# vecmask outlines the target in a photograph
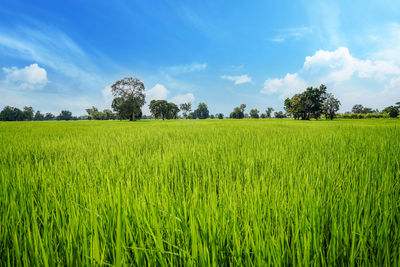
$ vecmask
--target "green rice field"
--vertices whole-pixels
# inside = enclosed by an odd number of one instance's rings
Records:
[[[0,122],[0,265],[35,266],[130,265],[143,266],[176,265],[195,266],[320,266],[343,265],[400,266],[400,119],[315,121],[302,121],[273,119],[255,120],[226,120],[118,121],[37,122]]]

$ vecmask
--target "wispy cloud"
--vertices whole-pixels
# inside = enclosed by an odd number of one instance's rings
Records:
[[[293,39],[297,40],[300,39],[306,35],[312,33],[312,28],[308,27],[296,27],[292,28],[288,28],[279,30],[277,35],[269,39],[270,41],[275,42],[283,42],[289,39]]]
[[[193,63],[184,65],[180,65],[170,66],[166,68],[162,69],[162,71],[160,72],[170,75],[177,75],[187,73],[204,70],[207,68],[207,63],[199,63],[195,62]]]
[[[252,82],[251,76],[250,78],[246,73],[245,75],[233,76],[226,75],[222,75],[221,78],[227,80],[234,81],[234,84],[237,85]]]

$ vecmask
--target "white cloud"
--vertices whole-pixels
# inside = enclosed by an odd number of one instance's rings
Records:
[[[185,65],[181,65],[171,66],[162,71],[171,75],[176,75],[184,73],[188,73],[198,71],[204,70],[207,68],[207,64],[205,63],[195,63]]]
[[[293,27],[295,28],[290,28],[279,30],[279,34],[276,36],[270,39],[269,40],[273,42],[283,42],[287,40],[288,39],[293,39],[297,40],[308,34],[312,33],[312,29],[309,27]]]
[[[193,94],[192,93],[188,93],[186,94],[174,96],[170,101],[174,103],[180,105],[178,104],[187,103],[193,103],[195,100],[195,98]]]
[[[160,84],[156,84],[154,87],[147,91],[146,92],[146,98],[148,102],[152,100],[165,100],[167,97],[169,93],[169,91],[164,85]]]
[[[307,83],[300,78],[299,78],[297,73],[293,74],[288,73],[284,78],[279,78],[267,79],[264,83],[264,87],[261,91],[261,93],[268,94],[270,94],[279,93],[281,98],[283,98],[299,92],[303,91],[304,89],[307,85]]]
[[[47,73],[45,69],[40,67],[35,63],[20,69],[16,67],[6,68],[1,68],[6,75],[4,82],[7,84],[22,90],[39,90],[43,88],[46,84],[48,82],[47,77]]]
[[[373,78],[383,79],[389,75],[396,75],[400,74],[400,68],[393,61],[371,60],[361,60],[352,56],[346,47],[341,47],[334,51],[329,51],[319,50],[312,56],[307,56],[302,71],[304,73],[311,74],[326,82],[331,82],[338,83],[349,80],[352,76],[356,74],[361,78]]]
[[[250,77],[246,74],[244,75],[236,76],[222,75],[221,78],[224,79],[232,81],[234,81],[235,86],[236,85],[246,83],[248,83],[252,81],[251,77]]]
[[[328,85],[328,90],[332,92],[342,101],[343,107],[347,110],[353,105],[357,103],[361,103],[375,107],[382,108],[386,105],[394,104],[396,98],[400,100],[400,90],[396,86],[400,81],[400,67],[399,63],[392,60],[370,59],[359,59],[353,56],[346,47],[340,47],[333,51],[318,50],[313,56],[306,56],[303,67],[297,72],[292,74],[288,73],[284,78],[273,78],[267,79],[264,83],[264,87],[260,92],[264,94],[277,94],[282,98],[287,97],[302,91],[308,86],[317,86],[322,83]]]
[[[105,104],[104,106],[110,107],[112,103],[113,97],[111,89],[111,85],[104,87],[102,91],[101,90]]]

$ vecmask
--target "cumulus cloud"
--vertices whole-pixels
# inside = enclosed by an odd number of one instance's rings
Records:
[[[391,104],[396,98],[400,99],[400,91],[396,85],[400,80],[400,67],[398,63],[392,60],[372,59],[361,59],[354,57],[346,47],[340,47],[333,51],[318,50],[314,55],[306,57],[303,67],[297,73],[288,73],[284,78],[270,78],[265,81],[261,93],[266,94],[277,94],[282,98],[287,97],[302,91],[308,86],[317,86],[322,83],[328,85],[328,89],[341,99],[343,106],[347,109],[352,105],[356,103],[363,103],[372,105],[377,104],[381,107]]]
[[[195,98],[193,94],[192,93],[188,93],[186,94],[178,95],[172,98],[171,101],[172,102],[176,104],[189,103],[193,103],[195,100]]]
[[[156,84],[154,87],[149,90],[146,91],[146,97],[147,101],[156,100],[165,100],[167,97],[169,93],[169,91],[164,85],[160,84]]]
[[[224,79],[232,81],[234,81],[235,86],[236,85],[246,83],[248,83],[252,81],[251,77],[250,77],[246,74],[244,75],[236,76],[222,75],[221,78]]]
[[[297,73],[293,74],[288,73],[284,78],[279,78],[267,79],[264,83],[264,87],[261,91],[261,93],[268,94],[279,93],[281,98],[283,98],[295,93],[301,92],[307,85],[307,83],[300,78],[299,78]]]
[[[352,56],[347,47],[341,47],[334,51],[329,51],[319,50],[312,56],[306,57],[302,72],[314,75],[327,82],[333,82],[338,83],[349,80],[354,74],[361,78],[374,78],[383,79],[389,75],[400,75],[400,68],[393,61],[371,60],[361,60]]]
[[[39,90],[43,88],[46,84],[48,82],[46,69],[42,68],[35,63],[20,69],[16,67],[6,68],[7,67],[2,68],[2,69],[6,76],[4,82],[17,88],[23,90]]]

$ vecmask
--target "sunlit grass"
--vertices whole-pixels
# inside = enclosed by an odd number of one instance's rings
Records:
[[[121,265],[125,264],[144,265],[345,265],[364,264],[378,266],[400,264],[400,157],[400,120],[307,121],[277,120],[230,120],[182,121],[171,121],[38,122],[0,123],[0,262],[5,265]]]

